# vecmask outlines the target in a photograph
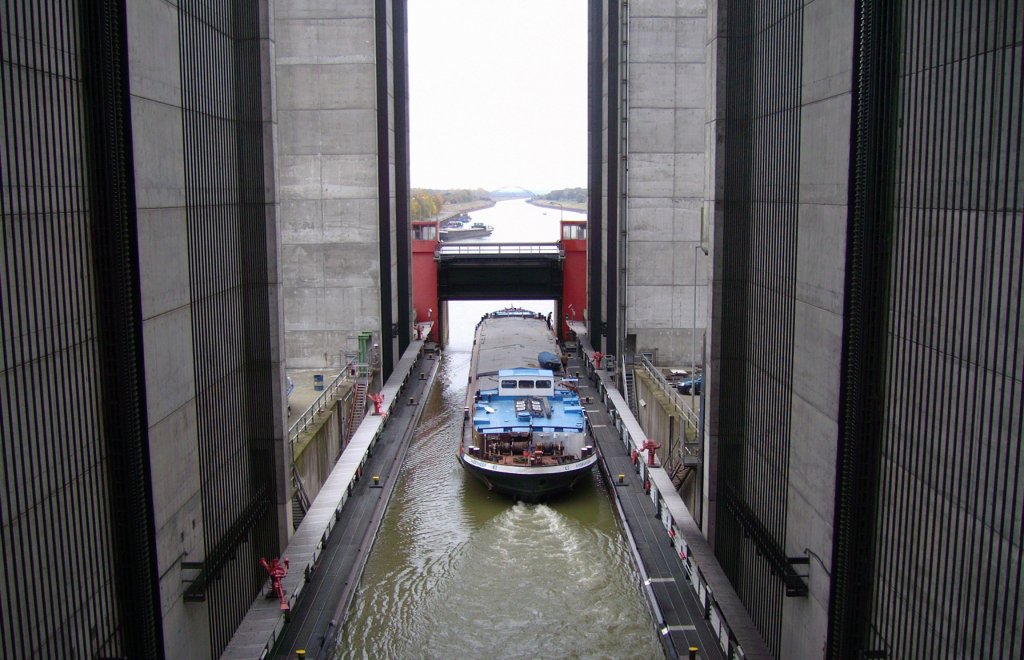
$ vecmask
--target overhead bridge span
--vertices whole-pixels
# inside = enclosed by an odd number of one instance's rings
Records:
[[[561,320],[557,332],[562,339],[569,335],[568,320],[583,320],[586,301],[587,273],[586,219],[573,218],[560,221],[561,240],[556,242],[526,242],[504,243],[484,241],[438,241],[439,231],[436,219],[413,222],[413,268],[414,316],[417,322],[431,322],[430,339],[444,346],[447,336],[447,302],[452,301],[485,300],[554,300],[554,317]]]
[[[440,300],[488,300],[512,298],[531,299],[561,299],[563,292],[565,250],[557,243],[451,243],[438,245],[436,251],[438,296]]]

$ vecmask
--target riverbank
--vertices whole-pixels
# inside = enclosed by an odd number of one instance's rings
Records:
[[[439,222],[442,222],[461,213],[466,213],[492,207],[497,203],[492,200],[475,200],[470,202],[452,204],[450,203],[445,203],[438,217]]]
[[[561,210],[586,213],[587,209],[587,202],[556,201],[534,198],[526,201],[530,204],[540,207]]]

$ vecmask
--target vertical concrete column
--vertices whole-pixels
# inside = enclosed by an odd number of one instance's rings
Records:
[[[358,0],[342,3],[311,3],[294,0],[280,0],[274,3],[275,60],[282,280],[286,361],[289,368],[321,368],[340,365],[346,350],[355,350],[355,336],[361,331],[381,332],[381,273],[380,252],[378,218],[378,159],[389,155],[378,153],[377,73],[375,0]]]
[[[628,23],[622,66],[628,77],[622,101],[626,120],[623,124],[626,166],[623,225],[625,290],[620,293],[625,303],[624,333],[627,350],[657,350],[657,361],[663,364],[699,363],[700,345],[707,316],[705,263],[694,264],[701,238],[706,156],[705,151],[706,82],[705,40],[707,13],[705,2],[670,3],[647,0],[629,2]],[[698,356],[691,356],[695,344]]]

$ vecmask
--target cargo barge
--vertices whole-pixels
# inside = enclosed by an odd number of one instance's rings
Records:
[[[461,440],[458,457],[463,467],[490,489],[517,500],[536,503],[568,492],[587,476],[598,458],[589,437],[586,418],[575,379],[564,377],[564,369],[558,364],[560,351],[552,330],[550,317],[520,308],[505,308],[488,314],[481,319],[476,330]]]

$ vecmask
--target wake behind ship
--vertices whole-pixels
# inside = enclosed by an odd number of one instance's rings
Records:
[[[486,315],[477,326],[471,363],[464,424],[458,459],[464,468],[491,489],[516,499],[531,502],[545,500],[571,489],[589,473],[597,458],[588,436],[585,417],[574,379],[558,378],[551,360],[559,351],[549,320],[542,315],[524,309],[506,308]]]

